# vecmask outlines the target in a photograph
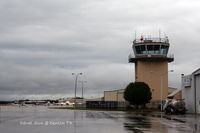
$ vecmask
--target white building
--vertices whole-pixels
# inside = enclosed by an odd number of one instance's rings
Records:
[[[182,84],[181,82],[182,90],[182,96],[184,100],[185,98],[186,108],[188,111],[188,113],[195,113],[200,114],[200,69],[199,69],[195,71],[190,75],[182,75]]]

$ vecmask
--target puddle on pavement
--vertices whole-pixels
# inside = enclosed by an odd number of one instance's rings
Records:
[[[5,132],[9,130],[16,131],[16,133],[21,133],[21,131],[29,131],[29,133],[38,132],[44,130],[48,130],[49,133],[60,132],[71,132],[80,133],[84,132],[93,133],[93,132],[98,133],[102,132],[109,133],[127,133],[134,132],[132,133],[155,132],[171,132],[183,133],[194,132],[200,132],[200,125],[199,120],[198,122],[199,117],[194,117],[189,121],[191,122],[185,121],[191,116],[185,116],[161,115],[158,113],[151,113],[153,112],[146,113],[124,112],[119,112],[115,111],[111,112],[103,111],[88,111],[56,110],[48,110],[44,108],[39,108],[38,108],[22,109],[16,108],[16,110],[11,109],[7,110],[4,109],[0,114],[0,126],[1,130]],[[59,122],[68,121],[72,123],[65,126],[41,126],[36,128],[32,126],[20,126],[18,121],[55,121]]]

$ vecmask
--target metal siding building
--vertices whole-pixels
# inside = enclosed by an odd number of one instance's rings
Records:
[[[188,111],[188,113],[195,113],[200,114],[200,69],[197,70],[190,75],[185,75],[187,76],[182,75],[182,84],[181,82],[182,90],[182,96],[184,100],[185,98],[186,108]]]

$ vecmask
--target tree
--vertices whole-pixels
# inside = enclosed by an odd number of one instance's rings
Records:
[[[143,82],[136,82],[134,83],[132,82],[128,84],[125,90],[124,95],[125,100],[129,101],[130,104],[135,105],[136,105],[136,108],[138,108],[138,105],[144,105],[145,108],[145,104],[150,102],[151,98],[152,100],[151,93],[150,89],[148,85],[149,84],[147,84]]]

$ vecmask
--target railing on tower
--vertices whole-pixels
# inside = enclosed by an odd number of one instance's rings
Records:
[[[149,38],[146,38],[142,39],[144,38],[140,39],[136,39],[132,42],[135,43],[147,43],[150,42],[148,43],[154,42],[167,43],[169,43],[169,39],[167,37],[165,38],[155,38],[147,37]]]
[[[136,55],[135,57],[134,53],[130,54],[129,53],[128,59],[130,60],[132,58],[136,58]],[[169,54],[165,57],[168,58],[174,58],[174,54]],[[147,57],[148,57],[148,56],[147,55]]]

